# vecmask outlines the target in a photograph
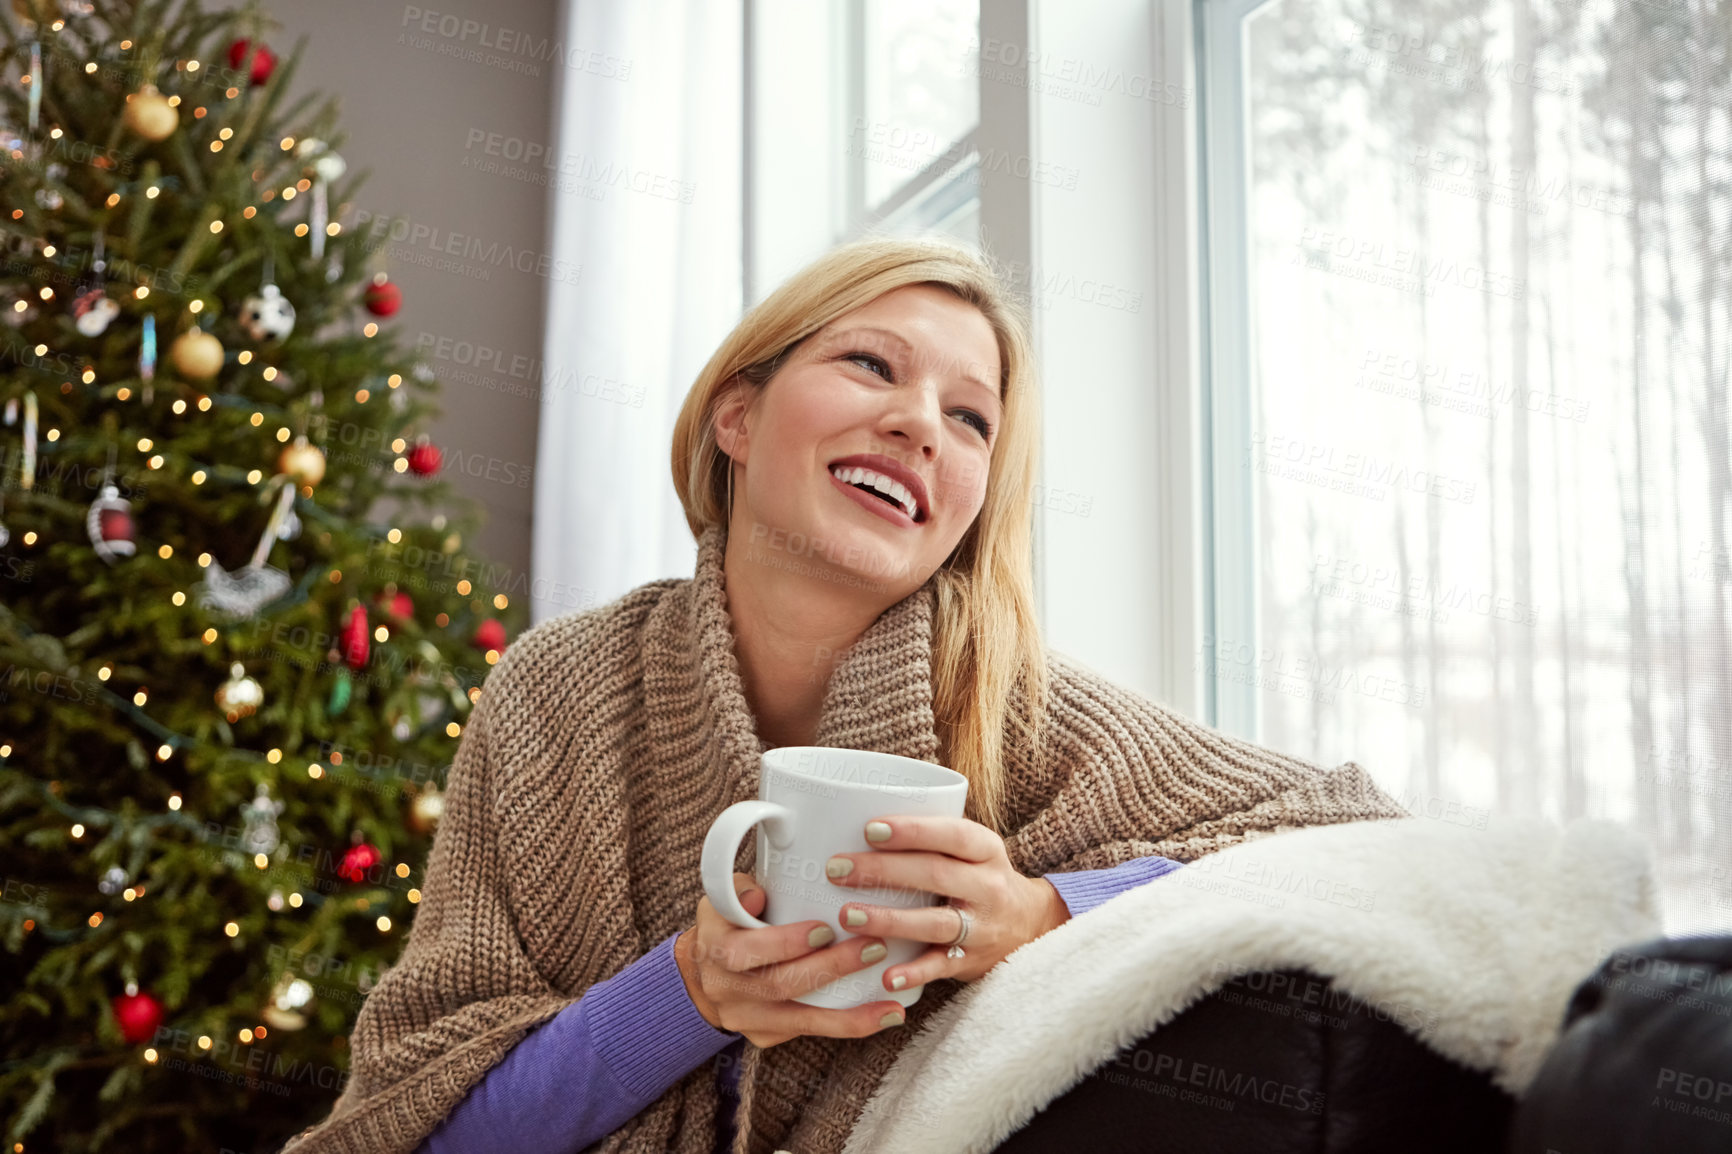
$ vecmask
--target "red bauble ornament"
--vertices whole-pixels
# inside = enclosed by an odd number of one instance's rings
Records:
[[[365,607],[357,604],[352,610],[340,633],[339,646],[341,657],[350,668],[358,670],[366,666],[370,652],[370,630]]]
[[[430,476],[437,472],[442,464],[442,451],[430,441],[422,440],[407,453],[408,468],[418,476]]]
[[[394,624],[401,625],[412,619],[414,608],[413,601],[406,592],[398,592],[394,594],[381,594],[378,603],[380,613]]]
[[[112,999],[112,1009],[122,1034],[128,1044],[140,1044],[153,1038],[164,1017],[162,1005],[148,993],[119,994]]]
[[[506,646],[506,630],[502,623],[496,619],[487,619],[480,623],[474,635],[474,643],[483,650],[503,650]]]
[[[345,854],[339,872],[340,876],[353,883],[359,883],[365,880],[368,871],[382,860],[379,850],[371,844],[364,842],[351,847]]]
[[[251,85],[258,86],[267,83],[277,63],[277,58],[268,47],[261,43],[254,56],[250,77]],[[238,39],[229,46],[227,57],[230,68],[238,70],[244,62],[250,43],[249,39]]]
[[[388,317],[396,313],[400,307],[402,297],[401,290],[393,283],[386,280],[375,280],[365,291],[363,299],[364,308],[375,316]]]
[[[112,544],[119,542],[131,542],[133,538],[132,522],[128,511],[120,509],[104,509],[99,511],[99,527],[103,540]]]

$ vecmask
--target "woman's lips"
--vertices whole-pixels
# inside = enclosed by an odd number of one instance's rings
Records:
[[[827,471],[826,475],[832,484],[851,500],[895,525],[907,528],[915,528],[920,527],[901,508],[877,497],[868,494],[856,487],[843,482]]]

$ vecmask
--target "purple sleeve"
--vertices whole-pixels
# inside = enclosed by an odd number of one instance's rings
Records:
[[[685,988],[673,951],[676,933],[608,979],[591,987],[581,999],[526,1036],[468,1095],[418,1150],[416,1154],[474,1154],[479,1151],[577,1152],[615,1131],[682,1077],[739,1037],[737,1033],[715,1029],[699,1014]]]
[[[1103,903],[1116,896],[1180,868],[1181,863],[1158,856],[1130,859],[1116,867],[1104,869],[1049,873],[1042,876],[1054,885],[1073,917]]]

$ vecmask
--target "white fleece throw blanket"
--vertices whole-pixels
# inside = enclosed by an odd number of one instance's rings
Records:
[[[1088,911],[1015,952],[927,1021],[884,1077],[850,1136],[844,1154],[952,1154],[988,1151],[1116,1053],[1237,976],[1303,966],[1390,1017],[1435,1051],[1468,1067],[1490,1072],[1498,1085],[1517,1096],[1526,1089],[1556,1037],[1570,993],[1614,948],[1659,935],[1660,919],[1648,849],[1632,831],[1606,822],[1501,821],[1484,830],[1417,818],[1312,827],[1256,838],[1198,860]]]

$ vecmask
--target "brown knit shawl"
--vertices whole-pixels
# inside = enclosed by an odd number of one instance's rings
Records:
[[[757,797],[761,742],[743,692],[723,586],[724,530],[702,535],[694,578],[651,581],[606,607],[545,622],[517,639],[491,673],[456,754],[419,909],[401,957],[366,998],[351,1038],[352,1074],[330,1117],[291,1140],[284,1152],[410,1153],[525,1034],[695,919],[702,839],[714,817],[732,803]],[[1007,747],[1009,856],[1022,874],[1105,867],[1151,853],[1188,861],[1261,833],[1318,824],[1407,816],[1354,762],[1329,771],[1215,732],[1052,654],[1045,753]],[[929,983],[902,1026],[862,1040],[801,1037],[765,1050],[746,1044],[735,1154],[835,1154],[900,1047],[962,986],[950,979]],[[876,750],[937,761],[930,666],[934,597],[930,583],[884,612],[848,653],[827,684],[815,744]],[[719,1119],[714,1063],[705,1062],[595,1148],[605,1152],[711,1154]],[[743,842],[738,868],[752,869],[755,838]]]

